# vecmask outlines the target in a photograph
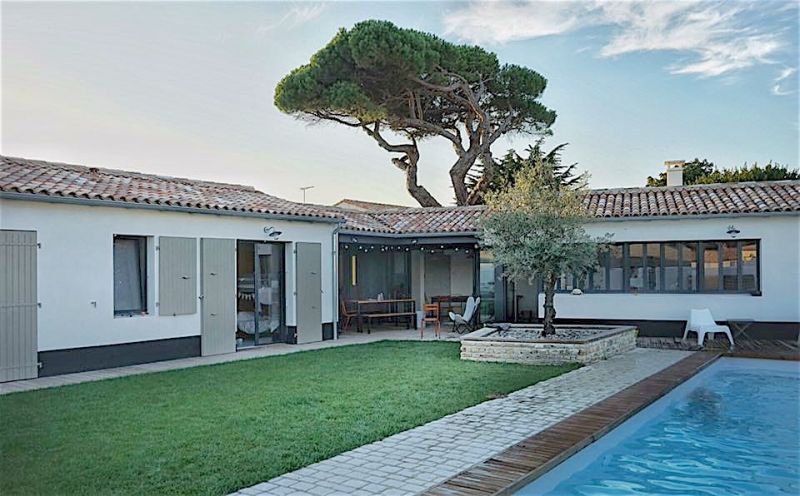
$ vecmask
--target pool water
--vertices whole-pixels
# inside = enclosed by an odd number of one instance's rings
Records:
[[[521,490],[520,495],[726,495],[800,495],[800,363],[762,360],[723,358],[644,410],[598,441],[575,455]]]

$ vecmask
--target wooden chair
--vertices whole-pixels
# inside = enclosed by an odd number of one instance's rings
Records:
[[[345,332],[347,331],[352,319],[357,315],[351,312],[347,307],[345,300],[340,300],[341,312],[340,318],[342,322],[341,332]]]
[[[420,337],[422,340],[424,330],[428,323],[433,323],[435,336],[440,338],[440,330],[441,328],[440,321],[439,304],[433,303],[435,304],[423,304],[423,324],[420,328]]]

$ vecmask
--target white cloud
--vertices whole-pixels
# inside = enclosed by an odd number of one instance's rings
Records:
[[[752,19],[758,16],[761,4],[750,2],[727,2],[694,0],[672,1],[564,1],[560,2],[535,0],[522,3],[489,2],[485,3],[473,3],[448,15],[445,21],[446,32],[474,42],[495,42],[500,43],[562,34],[592,26],[603,26],[609,29],[599,53],[603,57],[613,57],[637,52],[660,51],[673,52],[681,58],[669,67],[671,73],[712,77],[724,75],[759,64],[775,63],[774,57],[786,46],[778,32],[767,32],[765,27],[753,23]]]
[[[773,94],[780,96],[787,95],[794,93],[797,90],[784,89],[784,82],[794,74],[797,72],[797,68],[787,67],[780,71],[779,75],[775,78],[774,83],[772,90]],[[795,82],[795,89],[796,87],[796,80]]]
[[[298,3],[290,8],[282,17],[274,22],[260,25],[257,29],[257,32],[262,34],[278,28],[291,29],[309,22],[317,18],[322,14],[326,7],[325,3]]]

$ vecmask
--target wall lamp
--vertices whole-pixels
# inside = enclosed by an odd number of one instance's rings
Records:
[[[725,232],[733,238],[737,238],[735,237],[742,232],[733,225],[729,225],[727,231]]]
[[[264,232],[267,236],[268,237],[274,239],[281,235],[283,231],[279,231],[274,228],[274,227],[270,226],[264,228]]]

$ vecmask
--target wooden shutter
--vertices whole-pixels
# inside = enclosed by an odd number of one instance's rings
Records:
[[[37,250],[36,231],[11,231],[1,230],[0,235],[0,382],[38,377],[37,310]]]
[[[197,242],[195,238],[168,237],[159,237],[159,315],[168,316],[194,314],[197,310]]]

